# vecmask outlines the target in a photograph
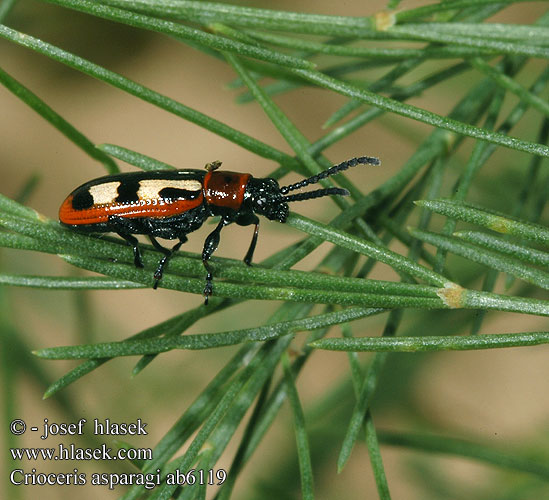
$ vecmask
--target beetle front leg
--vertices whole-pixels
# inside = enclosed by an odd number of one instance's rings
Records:
[[[204,292],[205,304],[207,306],[209,297],[213,292],[213,275],[211,267],[208,262],[210,258],[219,245],[220,239],[220,232],[224,226],[231,222],[222,218],[216,228],[210,233],[206,239],[202,253],[202,258],[203,264],[207,272],[206,281]]]
[[[248,250],[243,260],[246,265],[251,266],[253,256],[256,246],[258,238],[259,226],[260,220],[255,214],[251,213],[246,213],[239,216],[235,221],[238,225],[243,226],[255,225],[253,236]]]
[[[259,219],[256,218],[255,227],[251,243],[250,244],[249,248],[243,260],[246,265],[251,266],[251,264],[253,256],[256,246],[258,238],[259,228]]]
[[[181,246],[188,239],[184,236],[180,237],[180,241],[171,249],[168,249],[159,244],[157,240],[151,235],[149,235],[149,238],[154,247],[158,250],[164,253],[164,257],[160,260],[156,272],[155,270],[154,276],[155,282],[152,289],[157,289],[159,282],[162,278],[164,269],[167,263],[172,256]]]

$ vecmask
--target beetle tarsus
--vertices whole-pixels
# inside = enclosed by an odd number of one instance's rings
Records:
[[[179,242],[171,249],[167,249],[160,245],[156,239],[151,235],[149,235],[149,239],[155,248],[163,253],[164,253],[164,257],[160,260],[157,268],[154,275],[155,282],[152,289],[157,289],[159,282],[162,278],[165,267],[172,256],[181,246],[187,239],[184,235],[181,237]]]
[[[169,255],[165,255],[159,262],[158,266],[153,276],[155,280],[153,287],[153,289],[157,289],[160,280],[162,279],[163,273],[164,268],[169,257]]]
[[[204,297],[204,304],[208,306],[208,302],[209,298],[213,293],[213,276],[211,272],[208,272],[206,278],[206,282],[203,293]]]

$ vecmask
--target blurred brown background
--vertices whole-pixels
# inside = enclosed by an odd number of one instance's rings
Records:
[[[491,352],[445,353],[431,356],[405,380],[406,398],[399,403],[399,394],[379,395],[391,412],[380,411],[375,421],[383,428],[406,429],[422,418],[405,407],[410,400],[432,423],[452,435],[478,438],[498,446],[520,446],[523,441],[546,438],[549,412],[547,346]],[[229,66],[159,34],[147,33],[38,2],[20,1],[6,20],[5,24],[83,56],[287,152],[292,152],[257,104],[237,105],[233,100],[239,93],[226,87],[235,77]],[[4,70],[23,83],[95,143],[115,143],[182,168],[201,168],[206,162],[221,159],[225,168],[265,176],[277,166],[272,162],[258,157],[213,134],[112,87],[0,39],[0,59]],[[148,423],[148,437],[130,440],[134,446],[153,447],[234,351],[228,349],[209,352],[176,351],[162,355],[134,380],[129,376],[136,359],[119,359],[100,368],[65,390],[78,415],[91,420],[95,417],[127,422],[140,418]],[[201,297],[162,290],[147,290],[80,293],[11,289],[5,293],[12,321],[30,348],[83,343],[81,323],[75,316],[75,301],[86,301],[88,312],[89,341],[117,341],[202,302]],[[46,216],[55,219],[59,205],[68,192],[85,181],[104,174],[101,164],[92,160],[5,88],[0,86],[0,192],[13,198],[31,175],[38,173],[41,181],[28,204]],[[395,173],[432,128],[399,118],[385,116],[325,152],[334,163],[361,154],[381,156],[383,168],[350,172],[349,176],[366,192]],[[319,499],[375,497],[375,488],[365,447],[358,446],[342,475],[334,474],[338,447],[315,477]],[[275,99],[310,141],[322,136],[321,124],[346,101],[343,97],[305,88]],[[282,457],[293,453],[294,441],[290,412],[286,409],[249,467],[236,489],[244,495],[256,481],[268,481],[270,468]],[[298,384],[305,409],[349,371],[345,354],[318,352],[304,371]],[[18,413],[29,422],[69,420],[54,400],[42,401],[42,388],[22,369],[14,385],[3,385],[3,391],[18,391]],[[0,262],[3,273],[69,275],[81,273],[55,257],[1,249]],[[423,499],[411,472],[415,453],[397,448],[382,447],[393,498]],[[194,326],[192,334],[261,324],[278,304],[256,303],[228,309]],[[304,12],[362,16],[384,9],[385,2],[284,1],[247,3],[251,5]],[[443,478],[462,478],[480,484],[495,473],[494,469],[464,460],[428,457]],[[411,101],[443,115],[450,109],[464,79],[479,77],[469,72]],[[255,258],[257,262],[303,235],[287,227],[264,221]],[[482,332],[506,332],[547,329],[547,320],[508,314],[488,315]],[[34,498],[38,493],[46,498],[117,498],[104,487],[20,488],[21,498]],[[238,258],[244,255],[251,236],[250,228],[232,227],[224,231],[217,255]],[[510,8],[494,19],[501,22],[529,23],[548,8],[542,3],[526,3]],[[513,176],[512,161],[525,161],[525,156],[501,150],[492,159],[484,184],[502,167]],[[326,223],[332,216],[334,205],[324,200],[300,205],[297,211]],[[40,361],[52,381],[76,364]],[[191,235],[185,250],[200,252],[210,225]],[[74,466],[26,462],[23,468],[69,472]],[[309,270],[329,248],[325,245],[297,267]],[[18,440],[19,446],[42,446],[36,436],[27,434]],[[488,189],[487,207],[500,196],[496,183]],[[80,463],[73,465],[87,472],[101,469],[100,464]],[[412,355],[395,356],[394,366],[407,366]],[[472,140],[453,159],[465,162]],[[380,268],[373,277],[395,278]],[[219,466],[230,464],[234,445]],[[384,320],[368,321],[380,330]],[[528,132],[523,124],[515,133],[520,136]],[[427,2],[402,2],[406,8]],[[355,334],[376,334],[370,328],[366,333],[357,328]],[[410,375],[404,367],[400,377]]]

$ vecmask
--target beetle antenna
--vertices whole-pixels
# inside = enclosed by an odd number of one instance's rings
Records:
[[[320,189],[308,192],[300,193],[292,195],[285,196],[283,199],[287,202],[301,201],[311,199],[332,195],[348,196],[350,194],[348,190],[340,188],[332,187],[334,188],[328,188]]]
[[[379,159],[375,157],[369,157],[357,157],[343,162],[337,165],[331,167],[315,175],[290,185],[282,187],[280,189],[281,194],[285,195],[291,191],[304,187],[308,185],[317,183],[323,179],[355,166],[359,164],[380,165],[381,163]],[[336,193],[329,193],[317,195],[312,197],[317,197],[332,194],[343,194],[340,192]],[[299,201],[292,197],[287,197],[285,199],[292,198],[292,201]],[[314,193],[321,192],[321,190],[311,192]],[[299,200],[304,199],[310,199],[308,198],[299,198]]]

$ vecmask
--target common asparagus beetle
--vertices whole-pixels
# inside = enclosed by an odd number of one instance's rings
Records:
[[[250,174],[219,170],[221,162],[217,161],[207,164],[205,170],[168,170],[125,173],[101,177],[86,183],[74,190],[65,200],[59,209],[59,220],[64,225],[81,232],[92,233],[114,232],[132,245],[135,267],[144,267],[138,242],[134,234],[147,235],[155,248],[164,254],[155,272],[153,288],[157,288],[169,259],[187,240],[187,235],[200,227],[208,217],[221,216],[216,228],[206,237],[202,253],[202,261],[207,273],[204,294],[206,305],[213,290],[212,284],[213,276],[209,260],[219,244],[221,230],[229,224],[234,223],[242,226],[255,225],[252,241],[243,261],[250,266],[257,241],[259,228],[259,215],[284,223],[289,213],[288,203],[332,195],[344,196],[349,194],[346,189],[331,187],[290,195],[288,193],[360,164],[380,165],[379,159],[374,157],[359,157],[348,160],[294,184],[282,187],[272,178],[255,178]],[[156,238],[179,239],[178,243],[170,249],[159,244]]]

